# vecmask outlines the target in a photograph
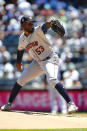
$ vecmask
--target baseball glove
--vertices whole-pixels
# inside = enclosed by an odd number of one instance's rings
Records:
[[[52,30],[58,34],[62,37],[63,37],[65,33],[65,29],[64,28],[62,24],[61,26],[61,22],[60,24],[59,20],[51,20],[51,26]]]

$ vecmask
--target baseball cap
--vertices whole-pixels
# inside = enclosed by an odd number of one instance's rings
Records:
[[[21,23],[30,22],[34,22],[33,18],[29,16],[23,16],[21,19]]]

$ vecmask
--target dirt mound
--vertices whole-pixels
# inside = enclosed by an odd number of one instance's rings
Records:
[[[72,115],[65,115],[67,116],[59,115],[53,115],[49,113],[34,112],[26,111],[14,111],[6,112],[0,111],[0,129],[48,129],[65,128],[87,128],[87,117],[84,117]]]

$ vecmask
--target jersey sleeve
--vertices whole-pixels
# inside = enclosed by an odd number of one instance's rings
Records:
[[[19,37],[18,50],[24,50],[24,45],[23,38],[23,34]]]
[[[44,33],[45,35],[50,27],[46,24],[48,23],[44,23],[41,27],[41,28]]]
[[[24,50],[18,50],[17,53],[17,59],[16,63],[21,63],[24,52]]]

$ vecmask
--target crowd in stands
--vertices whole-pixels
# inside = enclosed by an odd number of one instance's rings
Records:
[[[61,80],[65,85],[66,88],[75,88],[75,87],[79,88],[86,87],[87,82],[87,65],[87,35],[87,8],[80,7],[76,8],[71,2],[66,2],[62,0],[35,0],[35,2],[31,3],[29,1],[25,0],[16,0],[12,2],[14,3],[8,3],[7,4],[5,0],[0,0],[0,81],[4,80],[2,79],[7,79],[11,80],[15,78],[18,78],[21,74],[21,72],[17,71],[15,67],[18,42],[19,36],[22,32],[20,24],[20,20],[23,15],[28,15],[34,18],[35,22],[35,26],[42,24],[46,21],[49,21],[51,17],[52,18],[60,19],[60,20],[64,26],[66,33],[64,37],[62,38],[55,33],[50,29],[47,34],[46,36],[53,46],[54,49],[59,56],[62,60],[63,62],[61,70]],[[26,51],[23,57],[23,61],[24,67],[31,62],[31,57],[29,57]],[[42,87],[38,85],[41,81],[41,79],[45,81],[46,77],[38,77],[40,78],[36,78],[33,82],[33,87],[35,81],[35,87],[37,82],[37,87]],[[42,86],[46,86],[46,82],[41,82]]]

